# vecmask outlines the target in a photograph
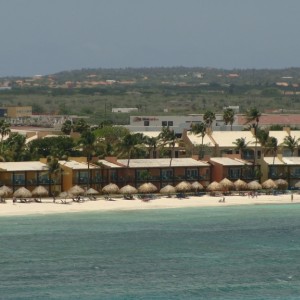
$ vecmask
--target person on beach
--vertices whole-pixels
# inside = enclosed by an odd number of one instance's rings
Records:
[[[293,193],[291,193],[291,202],[293,202]]]
[[[13,197],[13,206],[15,204],[17,200],[16,197]]]

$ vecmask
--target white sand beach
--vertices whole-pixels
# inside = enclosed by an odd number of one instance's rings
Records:
[[[180,199],[174,197],[170,198],[162,196],[148,202],[144,202],[139,199],[129,200],[125,200],[121,198],[114,198],[111,200],[106,200],[101,197],[94,201],[86,201],[78,203],[68,199],[68,204],[64,204],[58,199],[55,204],[51,198],[42,199],[42,203],[31,202],[27,203],[13,203],[11,199],[7,199],[5,203],[0,203],[0,216],[9,216],[37,214],[50,214],[83,212],[110,211],[156,209],[177,208],[200,207],[231,206],[234,205],[247,205],[270,204],[300,204],[300,194],[293,194],[293,202],[291,199],[291,194],[285,194],[283,195],[258,195],[257,197],[239,196],[233,195],[225,196],[225,202],[219,202],[222,197],[203,196],[199,197],[195,196],[189,196],[188,198]]]

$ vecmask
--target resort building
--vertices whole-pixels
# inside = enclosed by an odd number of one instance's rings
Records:
[[[132,132],[136,132],[157,131],[161,131],[163,127],[168,127],[173,130],[176,134],[181,135],[184,130],[189,130],[192,124],[203,122],[203,114],[188,114],[190,115],[162,116],[130,116],[130,124],[125,126],[128,129]],[[216,118],[212,125],[212,130],[230,130],[231,126],[224,123],[222,114],[216,114]],[[237,117],[233,124],[233,129],[241,129],[244,127],[237,124]]]
[[[59,193],[62,189],[62,183],[61,176],[51,176],[48,171],[45,163],[38,161],[27,161],[23,162],[0,162],[0,168],[1,170],[0,175],[0,179],[1,185],[5,185],[11,187],[14,191],[21,187],[25,187],[30,190],[32,190],[36,187],[40,185],[45,187],[51,193]]]

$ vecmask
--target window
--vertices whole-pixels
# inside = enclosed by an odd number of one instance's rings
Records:
[[[228,174],[229,172],[229,177],[235,179],[236,179],[240,178],[241,170],[238,168],[230,168]]]
[[[25,174],[14,174],[13,177],[14,181],[13,179],[13,183],[17,185],[20,184],[20,185],[25,183]]]
[[[198,177],[198,169],[187,169],[186,173],[187,179],[197,179]]]
[[[78,182],[81,183],[87,183],[88,181],[88,172],[86,171],[80,171],[78,174],[79,178]]]
[[[164,169],[166,170],[162,170],[161,175],[162,175],[162,179],[165,180],[169,180],[173,178],[173,170],[169,169]]]
[[[144,126],[149,126],[149,120],[145,120],[144,122]]]
[[[167,123],[168,125],[167,121],[162,121],[162,125],[163,127],[167,127]]]
[[[168,121],[168,126],[173,126],[173,121]]]

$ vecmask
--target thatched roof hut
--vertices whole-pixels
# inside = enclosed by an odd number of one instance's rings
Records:
[[[190,183],[186,181],[183,181],[181,182],[175,186],[176,191],[179,192],[187,192],[192,190],[192,186],[191,183]]]
[[[69,192],[63,191],[65,192],[61,192],[58,196],[60,198],[65,198],[65,199],[69,198],[73,198],[75,196]]]
[[[276,189],[277,187],[276,183],[271,179],[268,179],[262,183],[262,188],[265,189]]]
[[[32,195],[41,197],[44,196],[48,196],[49,194],[48,190],[43,186],[39,186],[37,187],[32,191]]]
[[[85,193],[85,190],[79,186],[77,185],[74,186],[67,191],[75,196],[81,195]]]
[[[295,183],[294,187],[296,188],[300,188],[300,181],[299,181]]]
[[[251,182],[246,185],[248,185],[248,189],[251,190],[258,190],[262,189],[261,183],[260,185],[257,181],[251,181]]]
[[[119,191],[120,194],[126,195],[130,195],[138,193],[138,190],[134,187],[130,185],[126,185],[122,187]]]
[[[138,192],[143,193],[152,193],[157,191],[157,187],[151,183],[146,183],[142,184],[138,189]]]
[[[4,185],[1,187],[0,188],[0,196],[2,197],[6,197],[13,194],[13,190],[10,188]]]
[[[217,191],[221,191],[223,190],[223,186],[219,183],[215,181],[214,181],[208,185],[206,189],[209,191],[213,191],[213,192]]]
[[[236,190],[238,191],[242,191],[247,190],[248,186],[246,182],[240,179],[239,179],[235,181],[234,184]]]
[[[222,185],[224,190],[231,190],[235,188],[234,183],[228,179],[226,178],[223,179],[218,183]]]
[[[161,189],[160,188],[160,193],[164,194],[168,194],[169,195],[175,193],[176,191],[175,187],[174,187],[171,185],[166,185],[166,186]]]
[[[106,194],[117,194],[119,192],[119,188],[116,184],[112,183],[111,183],[107,185],[102,188],[102,192]]]
[[[29,198],[33,195],[32,194],[29,190],[24,187],[20,187],[20,188],[16,190],[13,194],[14,197],[19,198]]]
[[[277,186],[278,189],[281,190],[286,190],[288,187],[288,182],[286,180],[282,179],[278,179],[276,180],[275,181],[275,182]]]
[[[88,195],[96,195],[100,193],[96,190],[92,188],[89,188],[86,193]]]
[[[191,184],[192,188],[192,190],[197,191],[205,189],[204,188],[202,184],[196,181]]]

